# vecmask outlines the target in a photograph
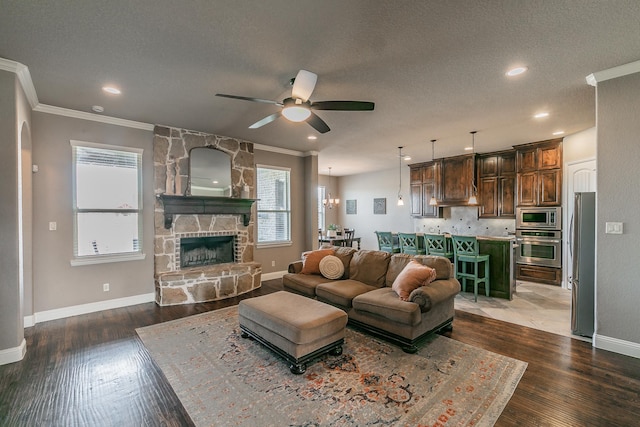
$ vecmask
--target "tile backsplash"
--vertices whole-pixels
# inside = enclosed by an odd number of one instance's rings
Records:
[[[443,218],[418,218],[414,219],[414,228],[416,232],[431,233],[447,233],[465,235],[490,236],[506,236],[510,233],[515,232],[515,219],[478,219],[478,209],[474,207],[459,206],[461,207],[449,207],[443,208]]]

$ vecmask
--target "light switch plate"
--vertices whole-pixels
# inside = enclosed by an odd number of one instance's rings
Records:
[[[623,234],[623,223],[621,222],[606,222],[605,225],[605,233],[608,234]]]

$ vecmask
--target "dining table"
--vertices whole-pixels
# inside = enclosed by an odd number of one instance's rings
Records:
[[[323,235],[319,237],[319,244],[321,245],[325,243],[328,243],[333,246],[346,246],[347,242],[349,241],[358,243],[357,244],[358,251],[361,247],[361,238],[359,237],[345,238],[344,236],[340,235],[330,237]]]

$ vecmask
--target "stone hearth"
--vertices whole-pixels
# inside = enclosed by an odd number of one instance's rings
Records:
[[[156,303],[162,306],[212,301],[231,297],[251,291],[261,286],[261,264],[253,262],[254,240],[253,236],[255,208],[252,209],[251,219],[247,222],[248,215],[232,214],[189,214],[173,213],[169,228],[165,228],[166,223],[162,198],[156,197],[155,216],[155,248],[154,252]],[[189,150],[198,147],[211,147],[230,154],[232,161],[232,194],[237,198],[245,186],[249,187],[251,195],[255,194],[255,169],[253,157],[253,144],[231,138],[167,127],[156,126],[154,133],[154,172],[156,196],[165,194],[167,162],[175,162],[182,176],[176,177],[176,184],[181,182],[181,187],[176,189],[176,193],[183,195],[188,181],[189,161]],[[225,237],[233,238],[233,259],[229,262],[181,267],[180,239]]]

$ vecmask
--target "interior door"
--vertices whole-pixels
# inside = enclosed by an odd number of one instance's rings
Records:
[[[574,194],[577,192],[596,192],[596,160],[588,160],[569,164],[566,169],[567,195],[565,206],[565,224],[563,228],[564,254],[564,258],[563,272],[564,276],[563,287],[571,289],[571,285],[573,261],[571,243],[572,245],[572,233],[574,202]]]

